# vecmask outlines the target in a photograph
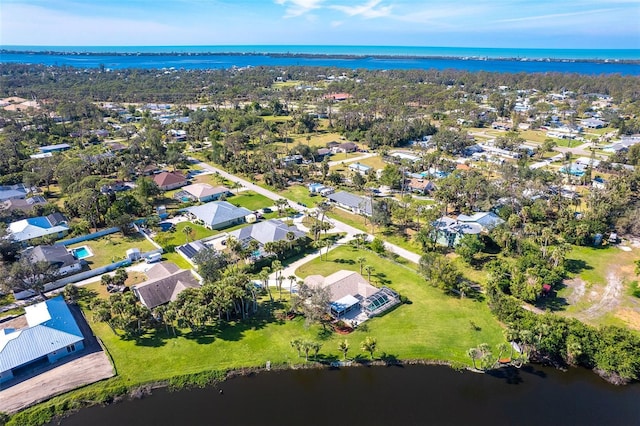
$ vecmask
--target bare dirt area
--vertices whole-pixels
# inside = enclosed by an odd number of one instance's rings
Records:
[[[14,413],[34,404],[79,387],[114,376],[114,370],[107,356],[102,350],[84,356],[66,363],[0,391],[0,411],[8,413]]]
[[[607,283],[599,299],[592,306],[578,314],[586,320],[592,320],[612,311],[620,304],[623,294],[623,281],[620,275],[613,271],[609,271],[607,274]]]
[[[580,301],[584,297],[586,289],[586,282],[579,278],[575,278],[570,280],[565,280],[564,283],[567,287],[571,289],[571,294],[567,296],[567,301],[570,305],[574,305]]]

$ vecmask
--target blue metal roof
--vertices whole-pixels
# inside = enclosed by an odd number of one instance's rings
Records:
[[[26,308],[26,314],[29,327],[19,330],[0,330],[0,372],[8,371],[59,350],[64,350],[67,346],[83,341],[84,337],[63,298],[60,296]]]

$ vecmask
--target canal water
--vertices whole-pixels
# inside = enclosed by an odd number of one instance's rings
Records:
[[[457,371],[441,366],[348,367],[338,370],[305,370],[272,372],[231,379],[216,388],[196,389],[171,392],[165,389],[155,390],[151,396],[106,406],[84,409],[60,422],[63,426],[188,425],[427,425],[608,425],[640,425],[640,385],[618,387],[608,384],[589,371],[576,369],[565,372],[534,366],[521,369],[504,369],[493,375]]]

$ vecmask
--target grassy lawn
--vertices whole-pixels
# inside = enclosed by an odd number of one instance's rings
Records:
[[[606,283],[607,272],[612,269],[626,277],[630,277],[633,272],[633,261],[638,258],[638,251],[625,252],[615,247],[610,246],[599,248],[574,246],[572,250],[567,256],[569,264],[569,269],[573,272],[572,276],[577,276],[588,283],[595,284]]]
[[[376,155],[365,159],[359,160],[358,162],[364,165],[366,165],[374,168],[375,170],[382,169],[386,166],[386,164],[380,156]]]
[[[210,328],[197,334],[186,329],[178,331],[178,337],[167,335],[163,329],[135,340],[120,339],[105,323],[92,323],[92,328],[105,344],[114,360],[119,376],[113,380],[131,384],[166,379],[174,375],[192,373],[212,369],[223,369],[263,365],[268,360],[275,364],[304,362],[290,346],[290,341],[295,338],[319,339],[323,345],[320,353],[328,358],[339,357],[338,342],[345,338],[351,343],[350,357],[360,353],[360,342],[368,335],[378,338],[379,354],[386,353],[404,359],[423,358],[454,361],[469,365],[470,361],[466,354],[468,348],[484,342],[495,345],[502,341],[501,328],[484,303],[467,299],[463,300],[443,295],[440,291],[429,286],[412,270],[399,266],[365,251],[357,251],[350,247],[341,247],[329,253],[329,262],[316,259],[299,269],[298,273],[303,276],[313,273],[327,274],[342,269],[359,270],[354,258],[365,256],[368,263],[376,266],[372,279],[376,285],[386,284],[409,298],[413,303],[401,306],[383,316],[367,322],[368,331],[358,331],[346,336],[337,335],[323,336],[319,326],[304,327],[304,320],[299,318],[292,321],[278,321],[272,317],[273,309],[281,309],[279,302],[271,303],[264,299],[259,314],[246,322]],[[471,321],[482,329],[477,331],[471,326]],[[91,323],[91,313],[87,311],[87,317]]]
[[[214,235],[221,231],[211,230],[201,225],[199,225],[189,222],[181,222],[175,225],[175,231],[159,232],[157,236],[161,237],[157,239],[161,241],[163,237],[167,237],[167,240],[162,242],[163,246],[168,246],[172,245],[177,246],[187,243],[187,237],[183,230],[187,225],[192,229],[193,233],[188,239],[190,242]]]
[[[72,245],[66,247],[73,248],[84,246],[88,246],[94,255],[85,259],[91,268],[104,266],[125,258],[125,254],[128,249],[135,248],[139,248],[142,253],[156,249],[154,246],[141,235],[136,233],[125,237],[120,233],[115,233],[96,239],[82,242]]]
[[[317,196],[312,197],[309,192],[308,188],[303,185],[291,185],[287,189],[277,192],[284,197],[292,200],[296,202],[300,202],[305,204],[309,207],[312,207],[325,200],[323,197]]]
[[[334,208],[329,212],[327,214],[328,217],[338,220],[363,231],[364,232],[371,232],[371,226],[369,221],[367,221],[365,226],[365,217],[351,213],[346,211],[339,208]]]
[[[301,134],[292,136],[294,141],[294,145],[300,144],[319,147],[320,148],[325,147],[327,143],[334,141],[341,142],[341,136],[339,133],[326,131],[322,131],[311,134]],[[307,142],[307,136],[310,136],[310,138]]]
[[[331,251],[328,261],[317,258],[299,268],[295,273],[303,278],[312,274],[326,275],[342,269],[359,271],[359,265],[355,260],[361,256],[367,259],[366,263],[375,266],[371,279],[375,286],[386,285],[407,297],[413,303],[403,305],[381,317],[367,321],[368,334],[377,338],[381,351],[389,353],[403,359],[420,358],[451,360],[470,364],[465,350],[484,342],[495,345],[503,341],[501,327],[491,314],[484,302],[446,296],[439,290],[427,285],[423,278],[411,269],[397,265],[368,251],[359,251],[352,247],[344,246]],[[482,329],[476,332],[471,325],[471,321]],[[358,340],[350,340],[352,347],[357,347]]]
[[[179,267],[183,269],[191,269],[193,268],[191,264],[179,254],[175,252],[171,252],[173,253],[164,253],[162,258],[163,262],[165,260],[171,262],[175,264]]]
[[[227,201],[237,206],[241,206],[253,211],[266,207],[274,206],[274,201],[260,194],[258,194],[252,191],[245,191],[238,194],[228,198]]]

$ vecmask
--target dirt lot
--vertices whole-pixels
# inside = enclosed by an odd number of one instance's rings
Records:
[[[56,363],[37,366],[4,384],[0,388],[0,412],[13,413],[25,408],[76,388],[114,376],[115,372],[109,358],[97,341],[80,310],[77,306],[70,306],[71,311],[85,338],[83,350],[74,355],[63,358]]]
[[[13,413],[32,405],[81,386],[114,376],[114,371],[106,354],[101,351],[88,354],[84,356],[58,366],[43,373],[0,391],[0,412]]]

